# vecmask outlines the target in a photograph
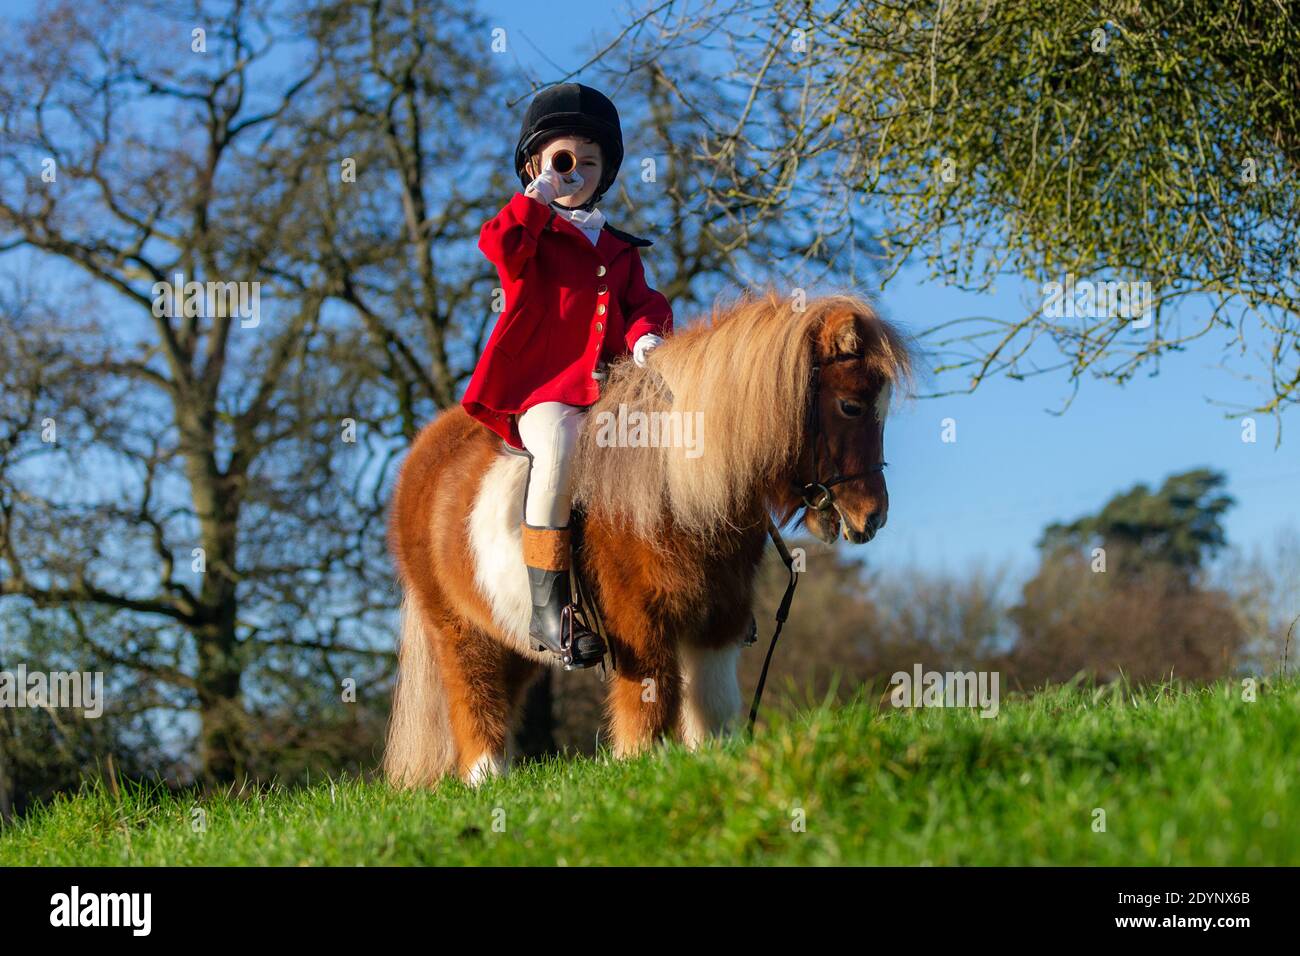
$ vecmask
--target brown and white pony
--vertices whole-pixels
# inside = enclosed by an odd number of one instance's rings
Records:
[[[814,298],[801,309],[771,293],[714,309],[711,320],[671,335],[652,355],[645,369],[620,361],[588,417],[576,459],[574,496],[585,512],[583,543],[574,558],[598,602],[616,663],[609,681],[607,711],[615,756],[634,755],[662,737],[675,737],[690,746],[728,729],[742,707],[737,675],[738,652],[747,633],[769,510],[784,525],[804,506],[798,486],[838,474],[865,475],[835,487],[835,508],[805,513],[804,526],[823,540],[867,541],[884,522],[889,498],[881,471],[884,421],[894,384],[909,379],[911,359],[905,339],[856,295]],[[507,768],[514,723],[526,688],[553,657],[533,650],[527,637],[531,605],[520,534],[528,458],[507,453],[497,436],[456,407],[422,429],[401,469],[392,506],[390,541],[402,587],[399,669],[384,760],[387,777],[398,786],[430,785],[453,772],[472,785]],[[646,434],[609,428],[621,411],[627,423],[631,412],[670,413],[704,426],[694,449],[668,428],[655,445]],[[816,458],[809,433],[819,432]]]

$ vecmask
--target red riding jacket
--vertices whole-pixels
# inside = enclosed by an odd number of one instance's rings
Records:
[[[507,304],[486,344],[461,402],[467,411],[516,448],[523,448],[515,418],[532,405],[553,400],[584,408],[599,398],[599,383],[592,375],[598,363],[626,355],[643,334],[668,335],[672,328],[672,311],[665,297],[648,286],[638,248],[651,243],[605,225],[595,245],[570,221],[522,193],[516,193],[505,207],[480,229],[479,248],[497,268]]]

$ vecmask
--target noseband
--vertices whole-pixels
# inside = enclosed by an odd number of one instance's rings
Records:
[[[838,507],[831,489],[837,485],[861,479],[873,474],[881,473],[888,463],[883,461],[853,475],[836,474],[826,480],[815,477],[820,473],[821,431],[820,400],[820,374],[823,363],[814,362],[812,369],[811,408],[811,426],[809,430],[813,446],[813,467],[814,481],[804,483],[796,479],[791,483],[801,497],[806,507],[815,511],[822,512]],[[830,359],[824,364],[830,364],[863,358],[856,354],[844,354]]]

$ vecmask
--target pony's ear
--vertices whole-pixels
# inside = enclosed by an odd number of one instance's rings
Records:
[[[857,329],[858,316],[851,316],[848,321],[844,322],[836,334],[834,351],[835,355],[848,354],[859,354],[861,350],[861,338]]]
[[[817,335],[817,353],[825,359],[832,359],[840,355],[861,354],[863,341],[859,324],[863,319],[850,311],[837,311],[827,315],[821,325]]]

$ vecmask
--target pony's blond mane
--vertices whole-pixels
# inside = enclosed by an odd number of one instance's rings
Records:
[[[911,382],[912,354],[902,333],[877,316],[870,302],[855,295],[839,294],[812,299],[800,310],[786,297],[769,292],[714,306],[708,320],[672,335],[655,351],[646,369],[627,361],[615,364],[602,395],[587,417],[575,462],[573,497],[587,512],[622,518],[633,533],[652,542],[669,517],[676,529],[709,538],[735,527],[753,508],[757,497],[789,473],[801,452],[808,406],[813,344],[819,331],[834,317],[867,316],[872,334],[865,343],[846,321],[835,345],[836,351],[862,353],[870,369],[892,384]],[[621,405],[627,412],[676,413],[679,421],[703,411],[702,454],[692,458],[684,447],[610,446],[609,422],[618,420]],[[907,389],[893,388],[896,397]]]

